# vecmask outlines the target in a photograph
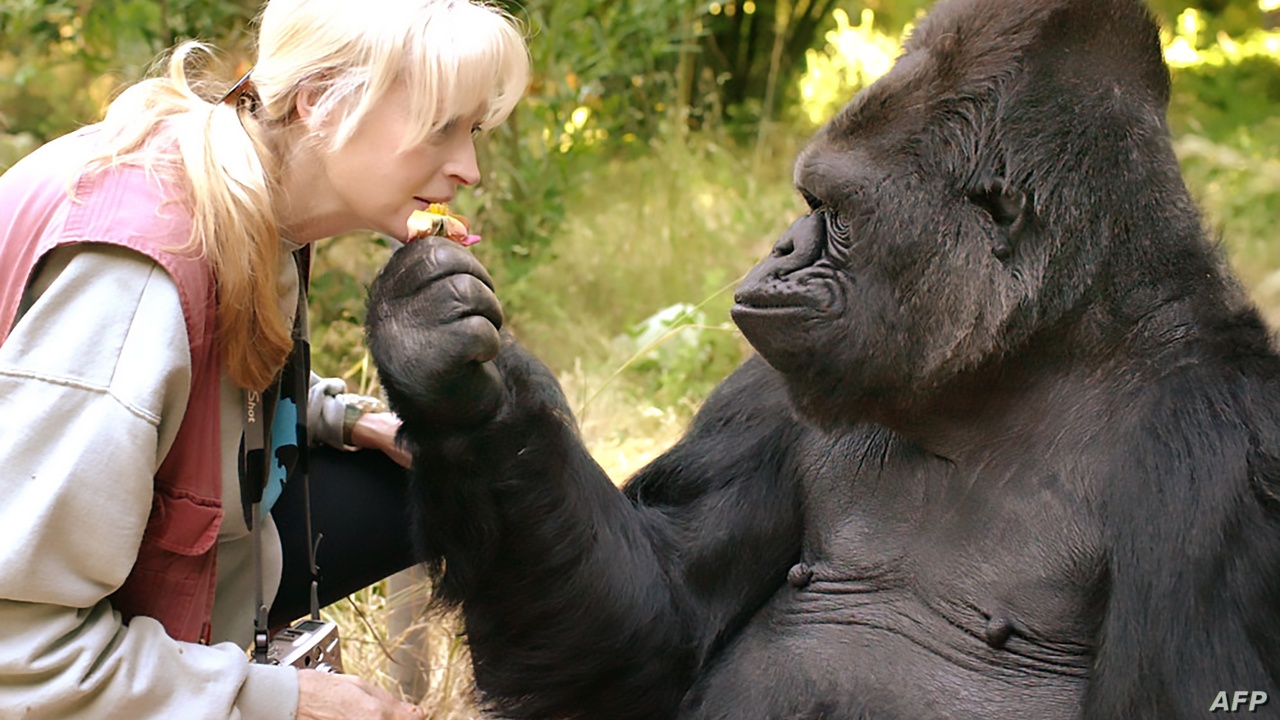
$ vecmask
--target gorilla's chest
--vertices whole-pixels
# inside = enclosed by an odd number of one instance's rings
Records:
[[[784,585],[726,654],[725,662],[765,662],[773,674],[768,686],[777,690],[757,699],[768,717],[999,717],[1074,718],[1078,713],[1103,600],[1096,530],[1071,479],[1054,470],[1055,460],[1041,454],[1033,464],[960,467],[882,438],[860,437],[815,448],[805,469],[805,539],[801,559]],[[702,702],[709,702],[721,672],[709,677]],[[791,705],[796,697],[806,697],[802,707]]]
[[[1102,571],[1097,526],[1089,510],[1082,479],[1070,475],[1076,459],[1039,453],[1019,453],[1016,463],[994,457],[980,463],[959,464],[921,453],[918,449],[887,436],[848,437],[823,447],[803,473],[805,530],[803,566],[791,579],[797,588],[833,583],[853,594],[918,596],[952,624],[968,628],[977,621],[966,614],[975,610],[998,624],[1004,619],[1062,640],[1092,637],[1093,623],[1078,623],[1098,609],[1092,605]]]

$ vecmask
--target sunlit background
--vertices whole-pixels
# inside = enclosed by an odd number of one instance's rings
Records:
[[[509,6],[528,28],[536,73],[526,99],[508,125],[482,140],[483,184],[456,202],[486,239],[474,250],[494,275],[511,329],[561,376],[595,457],[618,481],[671,444],[711,388],[750,352],[728,317],[732,286],[804,208],[791,187],[791,159],[806,137],[857,91],[887,70],[927,0],[751,0],[707,3],[682,0],[532,0]],[[1280,0],[1150,0],[1165,27],[1164,46],[1175,84],[1169,119],[1187,182],[1239,276],[1274,326],[1280,318]],[[223,85],[247,70],[254,0],[0,0],[0,170],[41,143],[95,119],[122,83],[140,78],[160,51],[186,36],[209,40],[223,50],[214,72]],[[418,617],[423,591],[420,581],[408,576],[374,586],[325,611],[344,625],[347,668],[420,699],[436,718],[472,718],[465,650],[452,623]],[[383,239],[357,234],[322,242],[314,268],[311,295],[315,368],[345,378],[353,390],[379,391],[363,345],[364,291],[391,249]]]

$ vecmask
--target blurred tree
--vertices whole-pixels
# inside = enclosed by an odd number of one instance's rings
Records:
[[[702,20],[705,26],[702,67],[717,79],[721,87],[720,100],[725,107],[743,111],[746,117],[773,118],[776,107],[777,88],[791,79],[821,27],[837,4],[837,0],[726,0],[710,3]]]
[[[564,201],[574,183],[583,182],[583,175],[572,168],[605,154],[625,153],[631,148],[645,149],[645,141],[659,133],[672,113],[677,70],[683,56],[697,43],[686,21],[696,0],[511,0],[500,3],[527,27],[534,72],[528,93],[509,121],[486,138],[480,149],[487,176],[477,192],[459,199],[459,209],[477,218],[486,243],[476,248],[514,298],[519,298],[522,278],[551,255],[553,241],[565,219]]]
[[[0,39],[0,130],[26,134],[42,142],[98,117],[106,101],[121,84],[141,79],[158,55],[178,41],[191,38],[209,41],[228,51],[228,62],[237,62],[248,48],[247,26],[259,6],[257,0],[0,0]]]
[[[1257,0],[1147,0],[1155,13],[1169,28],[1183,11],[1190,8],[1201,12],[1215,31],[1220,30],[1232,36],[1242,34],[1262,23],[1263,13]]]

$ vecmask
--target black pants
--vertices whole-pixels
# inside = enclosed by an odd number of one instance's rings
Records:
[[[378,450],[344,452],[325,446],[310,447],[310,491],[313,534],[322,535],[315,560],[319,569],[319,605],[323,607],[416,563],[411,537],[407,501],[408,472]],[[269,626],[275,630],[309,613],[311,576],[308,561],[304,496],[301,482],[289,482],[271,511],[280,533],[283,553],[283,571],[279,591],[270,610]]]

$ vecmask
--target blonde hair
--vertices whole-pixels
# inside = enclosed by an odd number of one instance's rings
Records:
[[[405,147],[421,142],[461,114],[483,109],[482,129],[492,128],[509,115],[526,88],[530,62],[522,33],[512,18],[499,8],[468,0],[269,0],[259,17],[258,50],[249,97],[233,103],[218,103],[204,88],[205,81],[187,76],[193,59],[212,51],[193,41],[177,47],[167,61],[167,74],[131,85],[110,106],[103,121],[108,147],[94,165],[138,164],[181,181],[187,191],[193,225],[191,241],[181,249],[202,253],[209,261],[218,289],[218,318],[222,360],[233,381],[246,388],[261,389],[270,384],[292,349],[291,332],[279,310],[281,249],[275,205],[280,193],[274,181],[290,148],[279,147],[280,129],[300,121],[295,111],[299,92],[309,88],[317,99],[307,127],[325,140],[315,146],[322,152],[339,149],[369,111],[398,83],[407,88],[417,133],[403,140]]]

